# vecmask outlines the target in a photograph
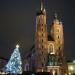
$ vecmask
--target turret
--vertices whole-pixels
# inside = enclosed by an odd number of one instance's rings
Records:
[[[59,21],[58,17],[57,19],[57,14],[55,14],[55,18],[51,27],[51,35],[57,43],[58,42],[60,43],[58,44],[63,44],[64,41],[62,40],[64,39],[63,36],[63,26],[61,21]]]

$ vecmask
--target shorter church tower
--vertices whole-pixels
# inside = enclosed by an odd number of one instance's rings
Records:
[[[52,39],[48,40],[48,64],[47,64],[47,71],[53,74],[53,75],[57,74],[57,75],[62,75],[62,74],[64,75],[67,74],[67,65],[63,54],[63,49],[64,49],[64,36],[63,36],[63,25],[62,25],[62,22],[59,21],[57,18],[57,14],[55,14],[55,18],[52,25],[51,26],[50,36]],[[53,39],[53,40],[52,40]]]
[[[55,50],[57,51],[54,51],[58,54],[61,52],[63,56],[63,53],[64,41],[63,28],[62,22],[58,20],[56,12],[55,14],[55,18],[52,25],[51,26],[51,35],[55,42]]]

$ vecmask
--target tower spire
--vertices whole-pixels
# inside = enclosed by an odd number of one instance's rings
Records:
[[[41,12],[43,9],[43,1],[41,0]]]
[[[58,16],[56,12],[54,15],[54,16],[56,20]]]

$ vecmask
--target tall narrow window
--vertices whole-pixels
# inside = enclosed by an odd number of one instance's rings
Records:
[[[58,38],[59,40],[59,35]]]
[[[43,50],[43,46],[42,44],[42,48]]]
[[[45,58],[44,56],[44,60],[45,62]]]
[[[59,29],[56,29],[56,32],[59,32]]]
[[[48,49],[48,53],[53,54],[54,54],[54,47],[53,49],[54,45],[52,44],[50,44]]]
[[[43,56],[43,52],[42,50],[42,54]]]
[[[42,36],[43,38],[43,33]]]
[[[42,68],[44,66],[43,62],[42,64]]]
[[[43,29],[42,27],[42,31],[43,33]]]
[[[59,51],[61,49],[59,46]]]
[[[42,42],[43,44],[43,40],[42,38]]]
[[[52,54],[53,52],[53,47],[54,46],[50,45],[50,50]]]

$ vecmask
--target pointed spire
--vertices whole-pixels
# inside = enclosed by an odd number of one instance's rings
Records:
[[[43,1],[41,0],[41,12],[43,9]]]
[[[54,16],[55,20],[54,18],[54,23],[59,24],[60,23],[58,17],[57,13],[55,13]]]
[[[58,16],[56,12],[54,15],[54,16],[56,20]]]

